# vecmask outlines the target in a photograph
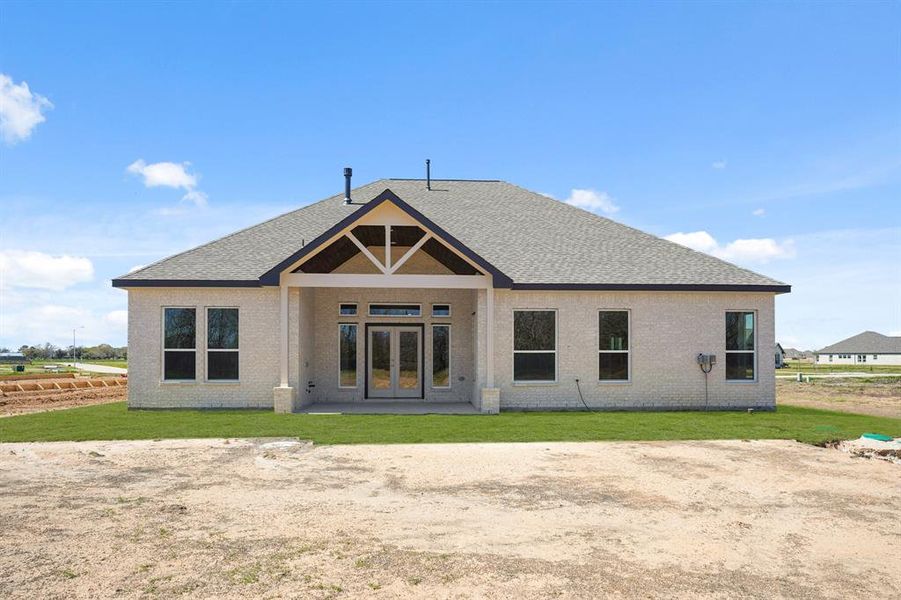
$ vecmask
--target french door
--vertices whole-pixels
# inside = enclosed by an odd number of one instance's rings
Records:
[[[367,398],[422,398],[422,329],[417,326],[379,326],[368,327],[367,386]]]

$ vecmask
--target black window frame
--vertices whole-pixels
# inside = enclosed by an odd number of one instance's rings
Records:
[[[230,306],[207,306],[205,311],[207,336],[206,337],[205,370],[205,382],[212,383],[240,383],[240,327],[240,311],[238,307]],[[235,332],[236,348],[214,348],[209,345],[211,340],[210,329],[212,321],[209,313],[214,310],[223,310],[234,311],[236,314],[236,323],[237,331]],[[211,377],[210,360],[211,354],[221,354],[235,354],[235,361],[236,377],[232,378],[219,377],[215,378]]]
[[[512,359],[511,363],[513,383],[519,385],[550,385],[559,383],[559,319],[557,309],[551,308],[517,308],[513,309],[512,328]],[[516,336],[516,314],[527,312],[548,312],[553,314],[554,318],[554,345],[553,350],[544,349],[536,350],[527,350],[517,349]],[[517,369],[517,355],[524,355],[527,354],[533,354],[538,355],[549,354],[553,354],[553,379],[517,379],[516,373]]]
[[[725,381],[729,383],[756,383],[758,380],[758,363],[757,359],[758,343],[757,337],[758,329],[758,316],[757,311],[745,309],[726,310],[724,317],[724,325],[725,357],[724,373]],[[742,349],[729,349],[729,314],[752,315],[752,334],[751,338],[752,350]],[[729,376],[729,364],[730,356],[734,356],[738,355],[751,355],[752,378],[742,377],[738,378]]]
[[[195,306],[162,306],[161,323],[161,381],[167,383],[193,383],[197,381],[197,310]],[[171,310],[185,310],[193,312],[193,346],[189,348],[176,348],[167,346],[167,334],[166,330],[167,322],[167,312]],[[190,354],[193,359],[193,377],[187,378],[167,378],[167,357],[169,353],[179,353]]]
[[[609,309],[603,308],[598,310],[598,318],[597,322],[598,330],[597,338],[598,358],[598,382],[606,384],[610,383],[614,384],[619,383],[630,383],[632,379],[631,360],[631,351],[632,347],[631,336],[631,311],[628,309]],[[625,313],[626,317],[626,349],[602,349],[601,330],[600,321],[602,313]],[[600,362],[602,354],[615,354],[619,355],[626,354],[626,360],[625,365],[626,371],[626,377],[623,379],[606,379],[601,377],[601,369]]]

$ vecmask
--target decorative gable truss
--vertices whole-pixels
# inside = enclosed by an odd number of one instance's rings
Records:
[[[315,247],[304,253],[282,271],[279,280],[282,285],[309,287],[408,287],[431,288],[492,288],[492,277],[497,280],[499,273],[492,273],[493,268],[469,250],[455,247],[462,246],[427,220],[416,214],[397,197],[387,191],[363,208],[352,214],[324,239],[316,240]]]

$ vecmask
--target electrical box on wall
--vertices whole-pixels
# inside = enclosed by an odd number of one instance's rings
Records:
[[[705,371],[709,371],[716,363],[716,355],[710,354],[704,354],[702,353],[697,355],[697,362]]]

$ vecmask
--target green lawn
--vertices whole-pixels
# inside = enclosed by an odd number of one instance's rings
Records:
[[[844,364],[818,364],[793,360],[787,360],[786,363],[789,367],[775,370],[777,375],[788,375],[799,372],[806,374],[821,373],[866,372],[879,373],[901,373],[901,365],[881,365],[873,363],[865,363],[848,365]]]
[[[901,437],[901,420],[785,406],[772,413],[715,412],[605,413],[504,413],[492,416],[460,416],[438,415],[414,416],[384,415],[281,415],[268,411],[127,411],[123,402],[0,419],[0,442],[37,441],[189,438],[212,437],[295,437],[325,444],[380,443],[566,441],[615,440],[790,439],[811,443],[854,438],[867,431]]]

